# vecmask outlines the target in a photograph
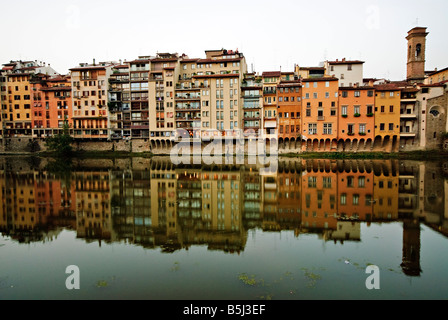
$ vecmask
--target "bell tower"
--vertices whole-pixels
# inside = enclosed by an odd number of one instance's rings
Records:
[[[407,70],[407,82],[423,82],[425,78],[425,62],[426,40],[426,36],[430,33],[426,32],[427,27],[415,27],[408,32],[408,36],[406,38],[408,41],[408,47]]]

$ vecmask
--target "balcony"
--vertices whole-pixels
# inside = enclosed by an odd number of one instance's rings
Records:
[[[199,117],[176,117],[176,121],[181,122],[200,121],[202,119]]]
[[[415,138],[417,136],[416,133],[410,132],[401,132],[400,135],[401,138]]]
[[[263,90],[263,94],[266,95],[274,95],[276,94],[276,90]]]
[[[325,117],[323,116],[318,116],[317,119],[319,121],[325,121]]]
[[[192,111],[196,111],[201,109],[200,106],[191,106],[189,105],[184,107],[176,106],[175,110],[178,111],[183,112]]]

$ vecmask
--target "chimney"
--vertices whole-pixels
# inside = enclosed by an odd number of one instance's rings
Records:
[[[94,58],[93,60],[93,65],[94,67],[96,62]]]
[[[342,61],[345,62],[346,60],[346,58],[343,58]]]

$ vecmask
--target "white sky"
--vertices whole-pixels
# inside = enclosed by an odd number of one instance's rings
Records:
[[[295,63],[301,66],[317,66],[321,61],[345,58],[365,60],[364,76],[400,80],[406,78],[406,32],[417,25],[428,27],[426,70],[448,67],[447,54],[448,0],[320,0],[235,0],[217,1],[195,0],[128,0],[124,1],[114,0],[15,0],[1,3],[0,36],[0,64],[14,60],[36,60],[48,62],[59,73],[67,73],[69,68],[77,66],[81,62],[104,61],[124,59],[130,60],[142,55],[154,55],[158,52],[184,53],[193,58],[205,58],[205,50],[225,48],[231,50],[239,49],[246,56],[249,72],[253,63],[256,72],[269,71],[292,71]]]

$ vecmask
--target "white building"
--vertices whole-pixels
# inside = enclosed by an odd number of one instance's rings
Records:
[[[355,85],[362,86],[364,81],[363,80],[363,67],[364,61],[354,60],[350,61],[345,59],[333,61],[325,61],[324,64],[326,75],[335,77],[339,79],[339,87],[351,87]]]

